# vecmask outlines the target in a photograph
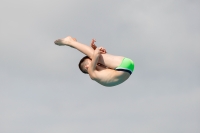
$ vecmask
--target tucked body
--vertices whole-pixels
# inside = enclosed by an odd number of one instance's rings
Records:
[[[100,84],[108,87],[115,86],[119,84],[120,84],[128,79],[132,73],[134,69],[134,64],[132,60],[124,57],[122,56],[116,56],[109,54],[107,54],[106,49],[102,47],[97,48],[95,44],[94,45],[95,40],[93,39],[91,43],[91,47],[88,46],[80,43],[76,41],[76,39],[69,36],[68,37],[61,39],[56,40],[55,43],[56,44],[60,46],[64,46],[62,45],[69,46],[75,48],[81,52],[86,55],[79,63],[79,67],[82,72],[89,75],[92,80],[94,80]]]

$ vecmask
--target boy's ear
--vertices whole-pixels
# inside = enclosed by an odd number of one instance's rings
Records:
[[[85,67],[88,69],[89,68],[89,64],[88,63]]]

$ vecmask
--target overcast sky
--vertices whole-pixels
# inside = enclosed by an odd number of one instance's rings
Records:
[[[0,48],[0,132],[3,133],[200,133],[200,127],[200,36],[200,0],[109,0],[105,1],[99,0],[16,0],[0,0]],[[111,88],[104,87],[93,81],[86,75],[82,74],[78,68],[78,62],[84,55],[76,50],[69,47],[60,47],[53,44],[55,40],[69,35],[75,37],[82,43],[89,44],[93,37],[97,40],[97,45],[105,47],[108,53],[116,55],[121,55],[132,59],[135,64],[135,70],[129,79],[122,84]]]

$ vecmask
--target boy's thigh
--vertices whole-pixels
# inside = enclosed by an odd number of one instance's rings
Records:
[[[112,69],[114,69],[118,67],[121,63],[124,58],[123,56],[117,56],[109,54],[101,54],[100,58],[99,59],[98,63],[102,64]]]

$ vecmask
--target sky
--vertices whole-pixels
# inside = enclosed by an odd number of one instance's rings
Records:
[[[200,133],[200,64],[200,1],[196,0],[125,0],[121,1],[117,0],[109,0],[105,1],[99,0],[28,0],[0,0],[0,14],[1,18],[0,25],[0,133],[7,133],[95,133],[189,133]],[[105,47],[108,53],[115,55],[121,55],[132,59],[135,64],[135,69],[132,75],[126,82],[114,87],[104,87],[91,80],[88,75],[82,74],[78,68],[79,61],[84,55],[78,51],[69,47],[59,47],[54,44],[54,40],[68,36],[76,37],[79,42],[86,44],[90,44],[92,38],[96,39],[96,45]]]

